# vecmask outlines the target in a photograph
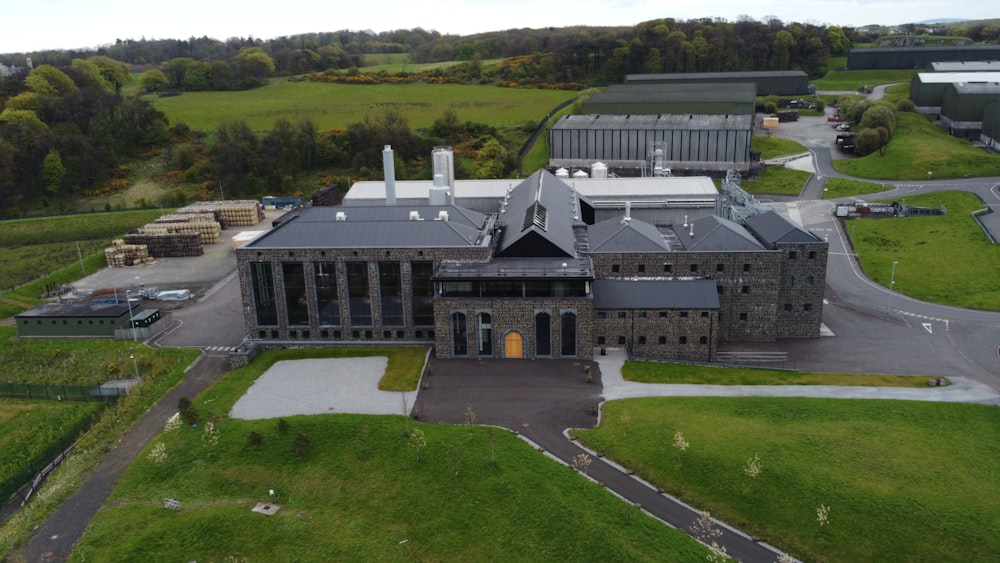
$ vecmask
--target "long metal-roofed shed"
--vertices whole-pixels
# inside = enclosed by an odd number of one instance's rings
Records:
[[[1000,98],[1000,82],[969,82],[952,84],[947,87],[942,97],[941,120],[951,135],[967,139],[978,139],[982,130],[983,116],[987,104]]]
[[[805,95],[812,94],[808,81],[808,75],[800,70],[789,70],[785,71],[747,71],[725,72],[671,73],[637,74],[630,74],[625,76],[625,84],[674,84],[693,83],[713,85],[739,83],[753,83],[756,88],[756,96],[785,95]]]
[[[984,109],[983,120],[980,139],[984,144],[995,150],[1000,151],[1000,100],[995,100],[987,104]]]
[[[730,169],[747,175],[752,166],[751,142],[753,135],[753,116],[748,114],[659,114],[603,115],[566,115],[550,128],[550,168],[576,168],[587,167],[598,161],[607,165],[608,170],[623,176],[653,176],[655,165],[669,170],[675,174],[708,175],[723,175]],[[662,156],[657,155],[655,145],[662,151]]]
[[[929,72],[919,73],[911,79],[910,98],[919,113],[937,114],[941,112],[942,99],[948,86],[957,83],[1000,82],[1000,66],[996,72],[967,71],[963,72]]]
[[[643,84],[634,83],[610,85],[605,91],[592,95],[584,104],[584,112],[590,114],[623,115],[688,114],[705,115],[753,115],[755,110],[756,85],[751,82],[726,84],[725,88],[703,83]]]
[[[851,70],[882,69],[923,69],[933,62],[940,61],[976,61],[1000,59],[1000,45],[977,45],[975,46],[940,47],[893,47],[871,48],[853,48],[849,50],[847,67]]]
[[[139,311],[135,310],[136,304],[131,302],[111,303],[96,303],[87,301],[71,303],[52,303],[36,306],[15,316],[15,320],[19,337],[114,337],[116,328],[128,325],[130,314],[134,317],[139,315]]]
[[[927,66],[927,71],[932,72],[995,72],[1000,71],[1000,60],[982,60],[980,61],[938,61],[932,62]]]

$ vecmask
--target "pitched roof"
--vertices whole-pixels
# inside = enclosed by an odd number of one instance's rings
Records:
[[[545,170],[539,170],[511,190],[506,198],[506,204],[498,220],[503,229],[496,255],[503,257],[575,257],[575,239],[573,225],[579,222],[576,193],[572,188]]]
[[[375,206],[371,207],[312,207],[243,246],[248,249],[279,248],[402,248],[425,247],[464,247],[482,244],[489,227],[489,217],[483,214],[455,206],[416,207],[410,206]],[[448,218],[440,214],[443,210]]]
[[[671,250],[663,236],[655,226],[636,219],[612,218],[593,225],[588,228],[590,253],[650,252],[663,252]]]
[[[746,229],[737,223],[717,216],[712,215],[695,219],[686,227],[682,225],[674,225],[674,230],[687,251],[757,251],[765,249]]]
[[[819,238],[785,217],[772,210],[748,219],[745,225],[763,242],[768,246],[772,246],[778,243],[819,242]]]
[[[683,308],[696,309],[717,309],[720,305],[715,281],[702,279],[694,280],[668,280],[648,279],[595,280],[592,284],[595,309],[679,309]]]

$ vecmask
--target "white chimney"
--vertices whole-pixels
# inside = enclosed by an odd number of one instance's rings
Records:
[[[433,183],[429,191],[429,204],[432,206],[443,206],[448,205],[449,188],[445,182],[444,174],[433,174]]]
[[[694,236],[694,224],[693,221],[690,225],[690,227],[689,236],[693,238]]]
[[[439,146],[432,149],[432,158],[433,174],[439,174],[443,175],[445,184],[448,188],[450,195],[450,204],[455,205],[455,185],[454,162],[454,157],[452,148],[447,146]]]
[[[383,157],[384,174],[385,182],[385,205],[392,206],[396,205],[396,192],[394,168],[394,161],[393,152],[390,145],[385,145],[382,153]]]
[[[626,201],[625,204],[625,219],[626,221],[631,220],[630,212],[631,210],[631,205],[630,201]]]
[[[684,217],[684,221],[683,226],[686,227],[688,226],[688,217],[686,214]]]

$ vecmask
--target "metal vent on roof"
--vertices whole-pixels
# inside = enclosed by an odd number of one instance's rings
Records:
[[[522,231],[527,229],[533,225],[543,230],[547,230],[547,210],[542,204],[536,201],[526,209]]]

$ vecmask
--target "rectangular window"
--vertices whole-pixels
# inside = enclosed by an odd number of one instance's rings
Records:
[[[620,273],[620,265],[618,264],[613,264],[611,269],[612,273]]]
[[[625,336],[619,336],[617,341],[619,346],[624,346],[626,342],[626,340]]]
[[[400,262],[379,262],[379,281],[381,320],[383,326],[401,326],[405,324]]]
[[[373,323],[371,298],[369,282],[368,262],[352,262],[346,262],[348,304],[351,326],[369,326]]]
[[[282,262],[282,272],[285,294],[287,321],[289,326],[309,326],[309,312],[305,281],[304,262]]]
[[[638,274],[639,273],[644,273],[646,272],[646,268],[645,264],[639,264],[637,267]]]
[[[788,255],[788,259],[791,260],[796,260],[797,258],[797,252],[795,251],[789,251]]]
[[[808,304],[803,304],[803,311],[808,312],[812,310],[811,304],[806,303]]]
[[[666,343],[666,336],[659,336],[658,339],[658,344],[661,345],[665,345]]]
[[[697,273],[699,268],[698,269],[698,264],[694,263],[690,264],[689,269],[691,273]]]
[[[601,311],[597,312],[597,317],[599,320],[603,320],[607,318],[606,312],[604,311]]]
[[[783,308],[785,312],[791,312],[793,309],[792,304],[788,303],[786,303]]]
[[[680,336],[679,339],[679,344],[684,345],[688,344],[687,343],[687,337],[685,336]]]
[[[817,257],[817,252],[815,251],[809,251],[808,255],[808,259],[811,260],[815,260]]]
[[[664,264],[663,265],[663,273],[668,273],[666,274],[672,273],[672,264],[666,263]]]
[[[647,340],[645,336],[639,336],[638,341],[639,345],[646,345],[646,342]]]
[[[620,311],[617,313],[617,317],[620,319],[625,319],[626,317],[626,312],[624,311]]]
[[[253,297],[256,314],[256,321],[258,325],[278,325],[278,319],[272,263],[266,262],[249,262],[249,266]]]
[[[606,340],[604,336],[598,336],[597,341],[598,345],[604,345],[606,342]]]
[[[707,311],[702,311],[700,316],[701,316],[702,319],[706,319],[709,318],[709,312]]]
[[[743,285],[741,288],[741,293],[744,294],[749,294],[750,292],[750,286],[748,285]]]
[[[658,317],[659,315],[659,319],[667,319],[668,317],[668,312],[666,311],[660,311]]]
[[[647,317],[647,311],[640,311],[639,314],[639,318],[642,319],[646,319]]]
[[[411,275],[412,309],[413,321],[416,326],[434,326],[433,301],[434,296],[432,280],[433,268],[433,263],[429,261],[416,261],[411,263]]]
[[[680,319],[687,319],[688,317],[688,311],[683,311],[679,312]]]
[[[720,273],[725,271],[725,265],[722,263],[718,263],[715,271]]]
[[[744,273],[749,273],[751,270],[751,264],[749,263],[744,263],[742,268]]]
[[[739,316],[739,321],[742,322],[747,322],[748,318],[748,314],[746,313],[740,313]]]
[[[336,326],[341,324],[341,315],[337,284],[336,264],[332,262],[314,262],[313,266],[315,291],[318,310],[319,324],[326,326]]]

